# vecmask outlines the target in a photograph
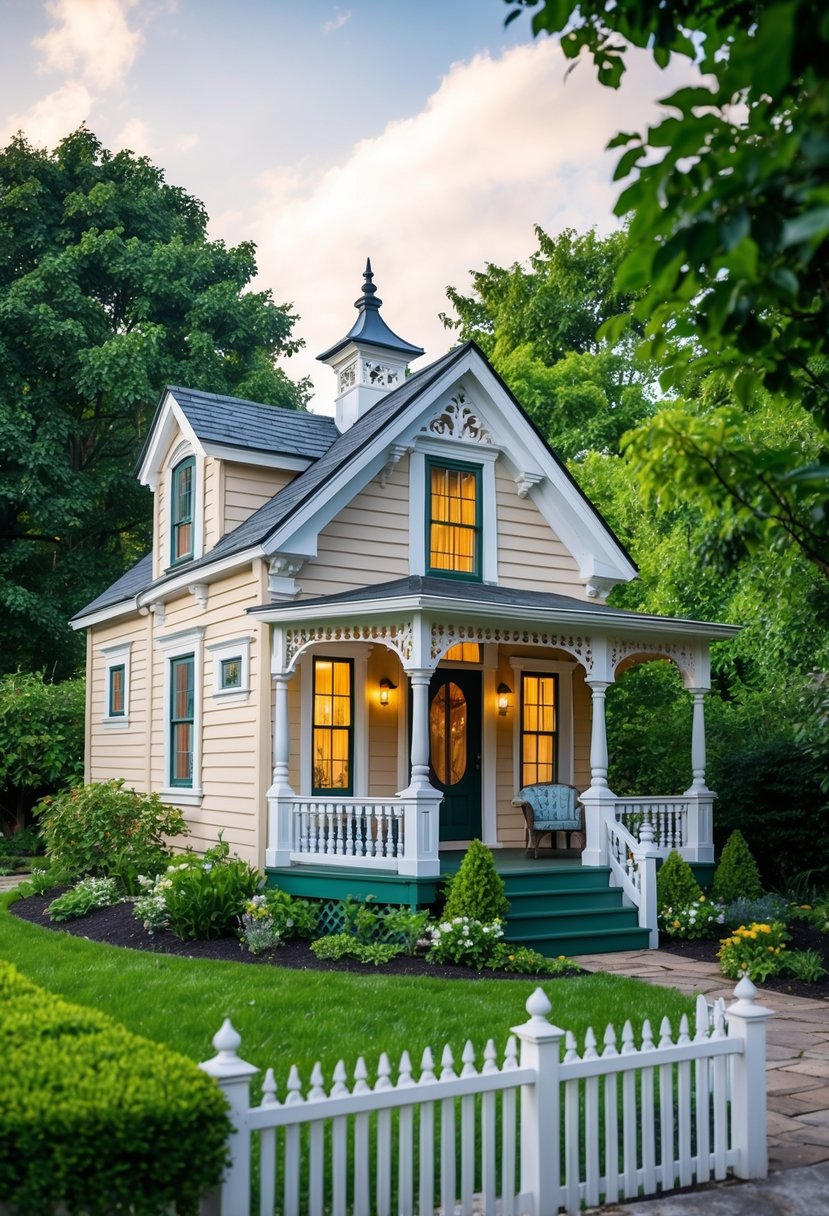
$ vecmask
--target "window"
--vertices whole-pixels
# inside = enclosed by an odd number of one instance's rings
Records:
[[[109,667],[109,684],[108,717],[123,717],[125,713],[125,665],[121,663]]]
[[[429,459],[427,486],[428,510],[427,533],[427,559],[429,573],[449,574],[470,579],[481,579],[481,477],[479,468],[453,463],[441,464]]]
[[[175,565],[192,559],[194,555],[194,478],[195,462],[193,457],[188,457],[174,468],[171,481],[171,563]]]
[[[521,676],[521,705],[520,716],[521,752],[521,786],[558,780],[558,731],[557,726],[558,678],[553,673],[523,672]]]
[[[250,691],[249,677],[251,637],[238,637],[210,644],[205,648],[211,653],[213,666],[213,697],[224,699],[230,702],[246,699]]]
[[[237,690],[241,687],[242,665],[241,655],[221,660],[220,667],[220,690]]]
[[[169,780],[171,786],[182,786],[192,788],[194,768],[193,762],[195,713],[194,676],[195,663],[194,654],[177,657],[170,660],[170,742],[169,755],[170,761]]]
[[[353,794],[353,672],[351,659],[314,658],[313,669],[313,753],[312,792],[317,795],[335,791],[345,794]]]
[[[452,646],[443,656],[443,661],[457,663],[481,663],[481,647],[479,643],[473,642],[461,642]]]
[[[104,675],[102,721],[109,728],[125,728],[129,726],[129,699],[131,642],[112,644],[98,649],[104,660]]]

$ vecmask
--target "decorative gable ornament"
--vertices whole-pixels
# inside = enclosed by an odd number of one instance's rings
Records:
[[[492,438],[479,417],[468,403],[462,386],[447,405],[427,425],[422,428],[422,432],[444,438],[482,444],[493,444]]]

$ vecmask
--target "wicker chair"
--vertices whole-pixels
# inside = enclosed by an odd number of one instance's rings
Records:
[[[551,846],[555,847],[555,833],[566,832],[568,841],[567,848],[572,847],[572,834],[584,832],[583,810],[578,800],[578,791],[575,786],[559,783],[540,783],[523,787],[512,801],[513,805],[521,808],[525,818],[527,847],[532,847],[537,860],[540,838],[547,834],[551,834]]]

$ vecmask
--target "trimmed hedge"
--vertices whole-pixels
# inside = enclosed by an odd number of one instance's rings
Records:
[[[227,1160],[227,1139],[230,1128],[225,1099],[213,1080],[189,1060],[162,1046],[137,1037],[99,1012],[74,1006],[34,985],[9,964],[0,962],[0,1041],[3,1045],[0,1081],[3,1097],[0,1115],[0,1199],[21,1216],[46,1216],[63,1203],[70,1213],[98,1216],[129,1212],[134,1216],[155,1216],[174,1207],[178,1216],[195,1216],[200,1196],[218,1184]]]

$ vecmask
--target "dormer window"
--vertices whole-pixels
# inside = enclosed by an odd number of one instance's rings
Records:
[[[482,549],[481,468],[454,462],[440,462],[430,459],[427,463],[428,510],[426,547],[429,573],[476,580],[481,580],[481,555]]]
[[[194,555],[194,478],[195,462],[193,457],[188,457],[180,462],[173,470],[171,484],[171,564],[175,565],[192,559]]]

